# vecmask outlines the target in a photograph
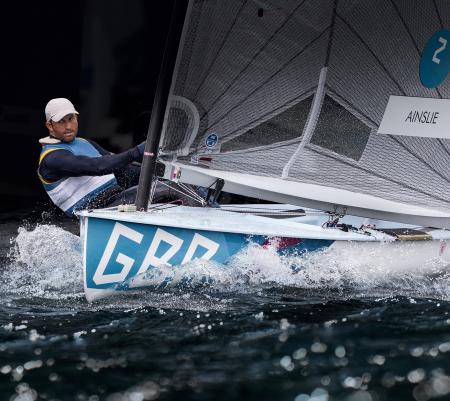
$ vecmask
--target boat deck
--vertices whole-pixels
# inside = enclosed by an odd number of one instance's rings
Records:
[[[353,241],[391,241],[397,239],[387,233],[370,229],[370,235],[354,231],[345,232],[335,228],[323,228],[322,224],[329,218],[326,214],[309,209],[299,215],[297,206],[287,205],[231,205],[224,208],[202,208],[166,205],[154,205],[146,212],[131,211],[123,213],[116,208],[99,209],[91,211],[82,211],[77,214],[82,217],[106,219],[125,222],[210,231],[282,237]],[[420,229],[431,239],[450,239],[450,232],[446,230],[425,229],[396,223],[371,220],[353,216],[345,216],[341,222],[358,227],[364,224],[375,224],[377,228],[413,228]],[[275,219],[267,216],[271,212],[277,215],[287,213],[289,217],[281,219]],[[293,217],[288,214],[296,210]],[[265,216],[260,215],[263,209]]]

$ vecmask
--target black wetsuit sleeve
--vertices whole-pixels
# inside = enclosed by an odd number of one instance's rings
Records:
[[[96,148],[96,149],[102,156],[107,155],[113,154],[112,152],[108,151],[101,146],[97,143],[92,140],[88,139],[87,140],[88,142]]]
[[[45,156],[39,167],[39,172],[43,179],[47,181],[53,182],[65,177],[92,176],[99,176],[109,174],[118,169],[123,168],[130,163],[134,161],[141,161],[142,155],[136,147],[124,152],[117,154],[110,154],[98,157],[77,156],[66,150],[60,149],[54,151]]]

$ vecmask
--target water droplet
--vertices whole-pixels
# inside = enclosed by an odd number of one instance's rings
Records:
[[[294,369],[294,365],[290,356],[286,355],[280,359],[280,364],[284,369],[288,371],[292,371]]]
[[[322,353],[326,352],[327,348],[327,345],[323,343],[319,342],[316,342],[311,345],[311,351],[314,353]]]
[[[307,350],[304,348],[300,348],[293,352],[293,358],[297,360],[305,358],[307,354]]]
[[[416,369],[409,372],[407,376],[408,381],[412,383],[418,383],[424,379],[426,375],[425,371],[423,369],[419,368],[420,369]]]
[[[345,357],[346,353],[345,347],[343,346],[339,346],[335,349],[335,353],[336,357],[341,358]]]

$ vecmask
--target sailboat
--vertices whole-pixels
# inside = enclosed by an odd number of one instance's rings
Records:
[[[392,268],[410,258],[418,264],[435,257],[449,262],[450,216],[450,82],[450,31],[444,28],[444,21],[450,21],[450,5],[446,2],[430,0],[380,0],[375,2],[346,0],[191,0],[187,7],[180,0],[175,3],[151,119],[136,204],[79,212],[84,253],[85,294],[89,301],[147,285],[146,276],[156,266],[163,265],[178,269],[192,260],[203,259],[224,263],[251,244],[300,254],[353,245],[362,253],[373,255],[373,250],[392,253]],[[207,189],[200,207],[149,204],[150,189],[156,178],[156,159],[163,165],[160,178],[178,183],[189,192],[188,184]],[[275,204],[214,207],[221,191],[262,199]]]

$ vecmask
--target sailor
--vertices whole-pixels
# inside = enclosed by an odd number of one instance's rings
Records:
[[[49,132],[48,136],[39,140],[42,146],[42,150],[39,158],[38,175],[53,203],[70,216],[77,210],[93,207],[103,207],[116,203],[121,200],[126,201],[127,189],[137,184],[139,176],[139,168],[131,163],[142,161],[145,143],[143,143],[124,152],[116,154],[109,152],[93,141],[77,137],[78,127],[78,113],[71,102],[65,98],[56,98],[49,101],[45,107],[46,125]]]

